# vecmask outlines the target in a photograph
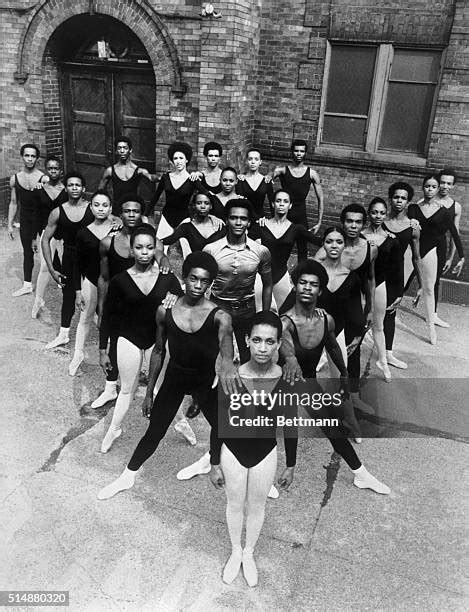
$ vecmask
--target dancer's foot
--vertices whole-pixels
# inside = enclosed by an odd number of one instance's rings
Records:
[[[135,483],[135,479],[138,472],[136,471],[132,471],[127,468],[125,468],[124,472],[114,481],[99,491],[97,498],[101,500],[109,499],[121,491],[129,489],[133,487]]]
[[[375,414],[375,409],[370,405],[363,401],[359,396],[359,392],[350,392],[350,396],[352,403],[354,409],[357,409],[370,414]]]
[[[388,486],[381,482],[367,471],[363,464],[358,470],[352,470],[355,475],[353,484],[359,488],[363,489],[367,488],[372,490],[380,494],[386,495],[390,494],[390,489]]]
[[[362,441],[362,437],[354,437],[353,439],[356,444],[361,444],[363,440]]]
[[[179,433],[192,445],[196,445],[197,441],[196,436],[194,432],[188,422],[186,418],[183,418],[174,425],[174,429]]]
[[[278,499],[279,497],[279,493],[277,489],[273,484],[270,489],[268,494],[268,498],[274,499]]]
[[[60,328],[59,334],[58,334],[56,338],[47,344],[46,345],[45,349],[50,349],[55,348],[59,346],[65,345],[69,343],[69,329],[67,328]]]
[[[393,355],[392,351],[387,351],[386,354],[386,358],[388,365],[395,367],[399,369],[407,369],[408,367],[407,363],[406,363],[401,360],[400,360]]]
[[[39,317],[38,316],[41,310],[44,306],[46,302],[41,298],[37,298],[36,296],[32,309],[31,314],[31,318],[35,319]]]
[[[100,408],[107,403],[116,399],[118,395],[117,390],[117,381],[106,381],[105,389],[95,401],[91,404],[91,408],[94,409]]]
[[[24,282],[22,287],[12,293],[12,297],[19,297],[23,295],[30,294],[33,292],[31,282]]]
[[[243,550],[242,559],[243,573],[247,583],[251,587],[255,587],[258,583],[258,573],[256,564],[253,555],[253,550],[246,548]]]
[[[243,556],[241,546],[237,547],[233,547],[232,553],[227,562],[225,566],[223,571],[223,575],[222,580],[227,584],[231,584],[235,579],[238,576]]]
[[[383,374],[384,380],[388,383],[390,383],[392,379],[392,376],[389,368],[387,363],[383,363],[378,361],[376,361],[376,366],[379,371]]]
[[[84,352],[82,351],[76,351],[74,355],[72,360],[69,365],[69,375],[74,377],[84,359]]]
[[[210,457],[209,453],[205,453],[199,460],[187,467],[179,471],[176,476],[178,480],[189,480],[195,476],[209,473],[211,469],[210,461]]]
[[[434,324],[432,323],[431,323],[427,325],[429,333],[429,338],[430,344],[435,345],[437,344],[437,336]]]
[[[122,429],[115,429],[110,427],[105,436],[102,442],[100,451],[103,453],[107,453],[110,449],[116,439],[120,437],[122,433]]]
[[[450,324],[443,320],[439,318],[437,314],[435,312],[434,319],[434,325],[444,328],[450,328]]]

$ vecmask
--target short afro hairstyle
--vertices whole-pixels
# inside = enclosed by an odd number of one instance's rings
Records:
[[[248,199],[238,198],[230,199],[225,206],[225,214],[226,218],[228,218],[233,208],[243,208],[247,210],[250,221],[251,220],[255,219],[255,216],[252,204]]]
[[[399,181],[394,183],[389,187],[388,192],[389,199],[392,199],[394,195],[397,190],[403,190],[407,192],[408,196],[408,203],[412,200],[414,196],[414,190],[411,185],[403,181]]]
[[[190,163],[192,156],[193,152],[192,148],[188,143],[178,141],[173,143],[168,147],[167,154],[170,161],[173,161],[174,156],[177,151],[184,154],[187,160],[187,163]]]
[[[155,245],[156,243],[156,232],[155,228],[151,225],[147,223],[142,223],[135,228],[132,232],[130,236],[130,243],[131,247],[132,247],[137,236],[142,235],[146,235],[152,237]]]
[[[367,220],[367,214],[365,209],[361,204],[353,203],[348,205],[343,208],[340,214],[340,219],[341,223],[344,223],[346,218],[347,213],[358,213],[362,214],[363,218],[363,224],[365,224]]]
[[[38,158],[40,157],[40,150],[38,146],[34,144],[28,143],[24,144],[23,144],[20,149],[20,155],[23,156],[25,149],[30,148],[34,149]]]
[[[200,251],[194,251],[186,257],[182,265],[182,274],[183,278],[187,278],[191,270],[195,268],[201,268],[207,271],[212,282],[217,275],[218,271],[218,266],[216,261],[213,256],[208,253]]]
[[[304,146],[307,153],[308,149],[308,143],[303,139],[294,139],[291,143],[290,149],[293,154],[293,152],[295,147],[300,146]]]
[[[207,157],[210,150],[217,150],[220,156],[222,156],[223,152],[222,146],[218,143],[214,141],[208,141],[204,146],[203,150],[203,154],[206,158]]]
[[[132,142],[130,138],[126,136],[121,136],[115,139],[115,148],[117,149],[118,144],[121,142],[123,142],[127,144],[130,150],[132,150]]]
[[[252,333],[253,328],[257,325],[268,325],[276,329],[277,333],[277,339],[280,339],[282,335],[282,323],[280,317],[275,313],[269,310],[264,310],[256,313],[250,318],[248,328],[248,335],[249,337]]]
[[[131,202],[135,202],[140,204],[140,208],[142,215],[145,208],[145,202],[143,198],[134,192],[127,192],[120,197],[117,203],[117,207],[120,212],[124,203]]]
[[[70,171],[66,173],[63,179],[63,182],[66,187],[68,182],[71,178],[76,178],[80,180],[82,184],[83,187],[87,186],[86,185],[86,181],[84,177],[79,171],[75,170],[70,170]]]
[[[387,211],[388,206],[386,201],[383,198],[379,197],[374,197],[371,201],[368,206],[368,214],[370,214],[371,210],[374,205],[378,203],[382,204],[385,208]]]
[[[309,274],[317,276],[320,286],[320,290],[322,290],[327,286],[329,278],[327,272],[322,264],[315,260],[311,259],[308,259],[298,264],[292,271],[291,274],[292,283],[296,286],[299,280],[302,275]]]

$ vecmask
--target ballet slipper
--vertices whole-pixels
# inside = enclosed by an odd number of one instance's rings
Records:
[[[279,497],[279,492],[275,486],[273,484],[270,489],[268,494],[268,498],[274,499],[278,499]]]
[[[196,436],[194,432],[188,422],[186,418],[183,418],[174,425],[174,429],[179,433],[192,445],[196,445],[197,441]]]
[[[114,429],[110,427],[105,436],[102,442],[100,452],[103,453],[107,453],[110,449],[116,439],[120,437],[122,433],[122,429]]]
[[[31,314],[31,318],[35,319],[38,318],[40,312],[44,306],[45,305],[45,301],[41,298],[36,297],[32,308]]]
[[[386,358],[388,365],[395,367],[399,369],[407,369],[408,367],[407,363],[404,362],[393,355],[392,351],[387,351],[386,354]]]
[[[242,559],[243,555],[242,551],[241,546],[237,547],[234,547],[230,556],[224,568],[222,578],[224,583],[231,584],[235,580],[239,573],[241,566]]]
[[[76,351],[74,355],[72,360],[69,365],[69,375],[73,377],[74,376],[75,376],[80,366],[84,359],[84,352],[82,351]]]
[[[388,383],[390,383],[392,379],[392,376],[387,363],[383,363],[378,361],[376,361],[376,366],[379,371],[383,374],[384,380]]]
[[[356,470],[352,470],[355,475],[353,484],[357,487],[363,489],[367,488],[372,490],[380,494],[386,495],[390,494],[390,489],[386,484],[382,483],[375,477],[367,471],[363,465]]]
[[[251,587],[255,587],[258,583],[258,572],[256,564],[253,555],[252,549],[245,548],[243,551],[242,558],[243,573],[247,583]]]

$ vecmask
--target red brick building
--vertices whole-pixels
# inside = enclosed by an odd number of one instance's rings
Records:
[[[241,167],[247,146],[260,146],[267,166],[289,159],[289,143],[293,137],[305,138],[309,144],[309,163],[319,171],[325,191],[326,221],[336,219],[339,208],[353,201],[366,204],[374,195],[385,195],[389,184],[400,177],[412,183],[420,195],[421,178],[429,171],[452,165],[461,177],[453,194],[464,206],[469,166],[467,91],[469,9],[465,0],[244,0],[215,2],[220,18],[202,17],[199,0],[1,0],[0,13],[3,53],[0,77],[2,87],[1,106],[0,206],[4,217],[8,199],[7,177],[19,168],[19,146],[26,141],[38,143],[43,152],[61,155],[66,168],[79,165],[94,188],[104,167],[112,160],[113,138],[121,132],[132,136],[136,161],[157,170],[167,169],[166,146],[174,139],[186,140],[199,152],[192,165],[204,163],[201,152],[206,140],[219,140],[225,149],[225,162]],[[463,210],[462,237],[469,252],[469,214]],[[463,275],[469,280],[469,265]]]

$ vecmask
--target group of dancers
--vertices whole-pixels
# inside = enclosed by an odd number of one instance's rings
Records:
[[[459,276],[465,261],[458,230],[462,207],[450,195],[457,176],[450,168],[424,178],[422,199],[413,205],[414,189],[403,180],[390,185],[387,198],[374,197],[366,210],[361,204],[350,204],[340,212],[340,223],[321,232],[324,198],[318,173],[304,163],[308,144],[300,139],[292,141],[292,164],[275,168],[271,175],[260,174],[261,152],[255,148],[248,150],[244,174],[231,167],[220,168],[223,150],[216,141],[205,144],[206,169],[189,173],[192,150],[188,143],[174,142],[167,151],[172,170],[158,177],[133,163],[131,140],[123,136],[116,141],[117,162],[106,170],[89,203],[84,197],[86,182],[78,171],[69,171],[62,179],[59,159],[47,157],[44,174],[36,168],[40,150],[30,143],[20,148],[24,168],[12,177],[7,233],[13,238],[17,205],[24,260],[24,284],[13,296],[31,294],[35,249],[41,258],[31,316],[36,319],[45,305],[45,292],[50,276],[62,290],[61,325],[57,337],[45,346],[48,350],[69,343],[70,325],[77,306],[80,313],[69,374],[74,377],[84,359],[86,339],[94,319],[99,327],[100,362],[106,377],[104,392],[91,404],[94,409],[116,400],[100,451],[107,453],[123,432],[122,425],[137,387],[143,359],[149,364],[148,383],[142,410],[150,424],[121,475],[97,494],[103,500],[133,486],[140,467],[155,451],[177,414],[184,416],[175,426],[192,444],[196,439],[180,407],[188,402],[190,417],[201,411],[210,425],[210,450],[176,475],[182,481],[207,472],[216,488],[224,488],[227,496],[226,520],[233,550],[223,571],[223,580],[230,584],[242,569],[248,585],[255,586],[259,578],[253,552],[262,527],[267,496],[279,497],[274,483],[277,466],[275,426],[260,438],[220,436],[220,423],[230,411],[223,408],[223,394],[252,393],[266,386],[272,390],[315,378],[323,353],[327,354],[331,376],[340,378],[342,401],[339,412],[323,405],[315,418],[339,417],[339,426],[322,425],[322,432],[354,473],[354,485],[388,495],[390,489],[366,470],[349,440],[362,441],[355,409],[370,410],[360,398],[360,347],[367,329],[371,327],[377,354],[376,368],[385,381],[391,382],[390,366],[406,369],[408,365],[393,353],[396,312],[410,278],[416,276],[426,315],[430,342],[437,343],[435,326],[449,327],[436,313],[439,276],[450,269]],[[285,432],[286,466],[276,484],[286,490],[293,480],[297,451],[296,433]],[[167,246],[179,241],[183,252],[182,279],[176,277],[167,258]],[[306,201],[312,187],[318,203],[317,224],[308,229]],[[141,180],[159,183],[148,206],[137,192]],[[154,210],[163,192],[166,199],[155,231]],[[288,264],[296,243],[299,262],[290,273]],[[308,243],[318,248],[313,259],[308,259]],[[244,520],[246,524],[245,546],[240,545]],[[455,250],[461,259],[453,268]],[[448,255],[447,231],[452,241]],[[281,188],[273,189],[277,177]]]

